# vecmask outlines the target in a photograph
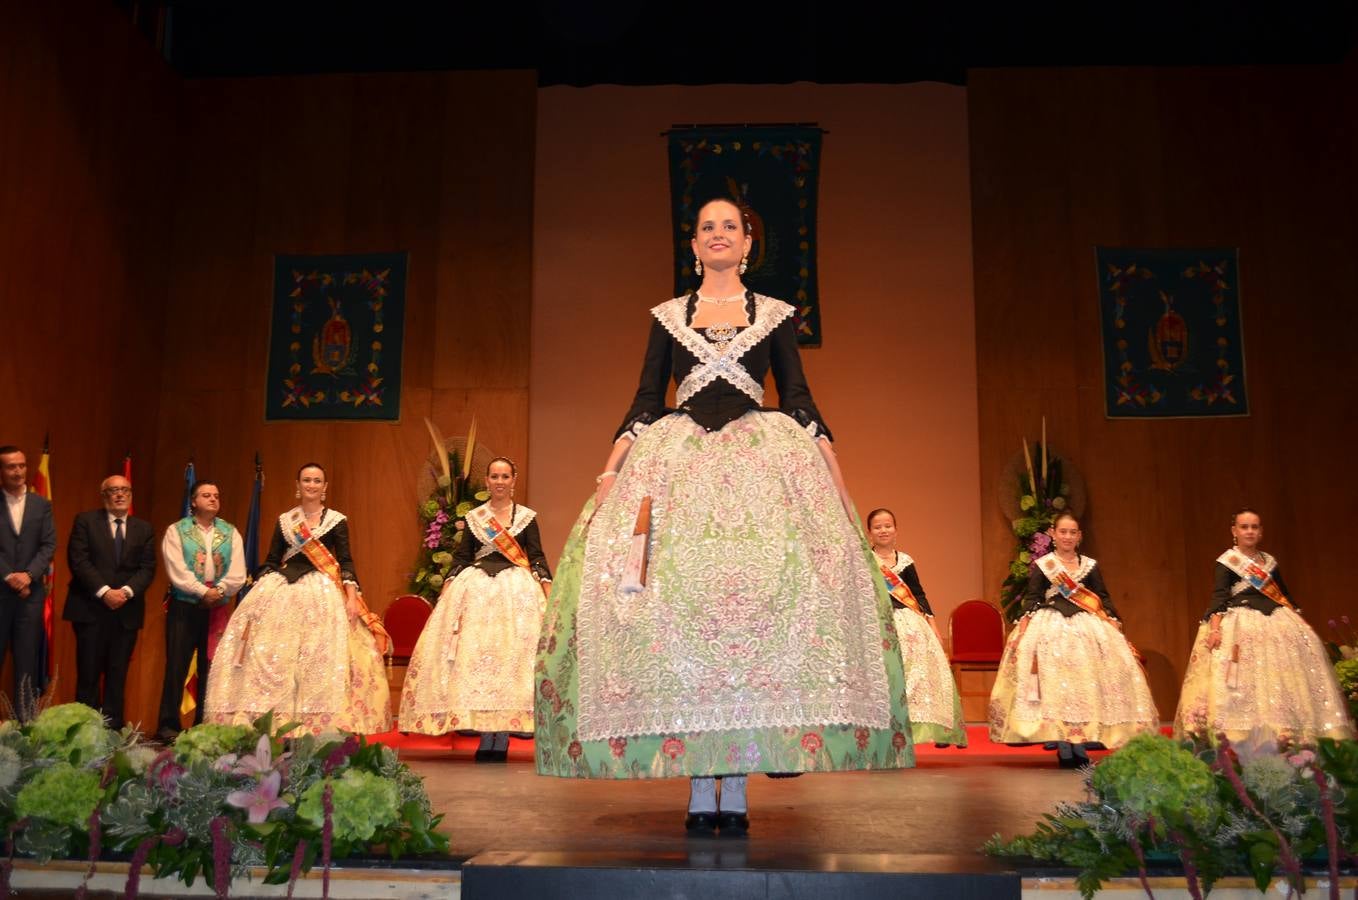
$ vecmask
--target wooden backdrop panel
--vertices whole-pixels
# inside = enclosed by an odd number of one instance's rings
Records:
[[[126,452],[134,456],[135,512],[144,516],[152,511],[155,436],[160,376],[159,356],[170,208],[175,169],[173,113],[177,86],[174,76],[113,6],[90,1],[77,4],[2,4],[0,14],[0,105],[6,124],[0,131],[0,318],[7,338],[0,359],[0,382],[8,386],[0,443],[18,443],[26,452],[32,475],[39,461],[44,434],[50,434],[58,550],[54,648],[60,700],[74,697],[74,637],[61,618],[69,575],[64,557],[75,513],[101,505],[97,487],[104,476],[120,470]]]
[[[296,468],[310,459],[325,464],[330,481],[328,503],[350,516],[355,562],[369,605],[379,611],[404,590],[419,546],[416,483],[430,448],[424,417],[431,416],[452,435],[464,432],[473,413],[499,452],[525,453],[528,358],[535,79],[530,72],[303,77],[186,82],[182,90],[182,154],[189,160],[179,187],[170,274],[157,477],[164,486],[154,516],[159,529],[179,516],[183,463],[192,453],[199,473],[221,480],[225,515],[243,528],[257,448],[264,458],[262,555],[276,516],[294,503]],[[391,251],[409,251],[401,419],[394,423],[264,423],[265,358],[274,254]],[[159,683],[134,699],[149,713],[158,694]],[[147,625],[163,630],[163,614],[157,608]],[[454,123],[445,117],[466,106]]]
[[[1348,468],[1358,374],[1337,361],[1351,357],[1355,314],[1349,298],[1355,273],[1354,160],[1355,68],[1343,67],[1232,69],[977,70],[969,81],[984,564],[987,593],[995,597],[1014,543],[997,501],[998,477],[1024,435],[1034,440],[1044,413],[1055,446],[1083,470],[1089,485],[1085,549],[1101,560],[1133,641],[1149,656],[1150,681],[1163,718],[1172,717],[1197,620],[1209,604],[1213,558],[1230,543],[1226,520],[1245,502],[1263,511],[1267,546],[1279,556],[1310,622],[1324,634],[1327,619],[1351,607],[1342,562],[1354,492]],[[1239,246],[1250,418],[1206,420],[1112,421],[1104,413],[1094,246]]]

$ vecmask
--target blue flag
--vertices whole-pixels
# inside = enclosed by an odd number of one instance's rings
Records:
[[[188,517],[192,515],[192,493],[194,484],[196,480],[194,461],[191,457],[185,467],[185,483],[182,508],[182,517]]]
[[[237,598],[242,599],[253,586],[260,565],[258,555],[260,520],[260,508],[263,478],[260,455],[256,451],[255,460],[255,475],[244,538],[244,557],[246,572],[246,581]]]

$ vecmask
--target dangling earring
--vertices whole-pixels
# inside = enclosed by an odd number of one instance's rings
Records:
[[[694,271],[698,277],[702,277],[703,273],[703,266],[700,259],[695,256]]]
[[[1238,547],[1238,537],[1234,535],[1232,537],[1232,543],[1233,547]]]
[[[320,498],[323,503],[326,499],[326,493],[327,492],[323,491]]]
[[[738,269],[740,275],[742,275],[746,273],[748,266],[748,257],[743,257]]]
[[[301,497],[300,488],[295,489],[295,498],[300,499]]]

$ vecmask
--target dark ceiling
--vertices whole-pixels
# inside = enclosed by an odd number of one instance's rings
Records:
[[[874,4],[804,0],[776,2],[502,2],[291,0],[161,0],[151,3],[164,56],[185,77],[492,68],[535,68],[541,85],[772,83],[895,83],[932,80],[963,84],[967,68],[1002,66],[1095,65],[1191,65],[1333,63],[1343,60],[1354,43],[1356,15],[1354,2],[1249,4],[1236,2],[1099,2],[1060,5],[1038,0],[1002,4],[885,2]],[[147,0],[114,0],[120,5],[147,20]]]

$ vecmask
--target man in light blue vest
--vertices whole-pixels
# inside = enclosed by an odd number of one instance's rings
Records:
[[[216,516],[221,506],[217,484],[201,480],[192,485],[191,514],[168,528],[162,541],[162,552],[170,582],[170,597],[166,620],[166,662],[156,737],[165,744],[173,741],[180,729],[180,705],[186,679],[196,652],[197,690],[194,724],[201,723],[208,674],[210,617],[212,609],[229,603],[245,582],[245,556],[240,535],[233,526]]]

